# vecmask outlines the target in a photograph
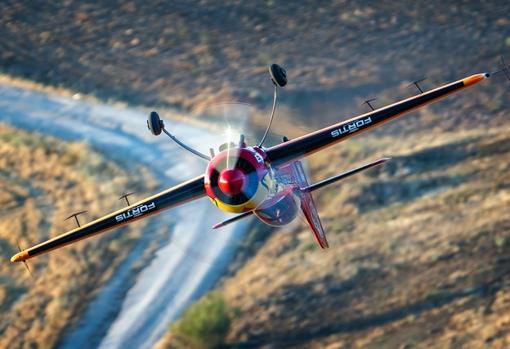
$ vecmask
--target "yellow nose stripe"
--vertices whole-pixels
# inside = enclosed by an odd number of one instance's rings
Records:
[[[259,184],[256,192],[249,200],[244,203],[238,205],[234,205],[228,204],[223,202],[217,198],[211,199],[218,208],[225,211],[233,213],[241,213],[253,210],[257,207],[269,196],[269,192],[265,186]]]

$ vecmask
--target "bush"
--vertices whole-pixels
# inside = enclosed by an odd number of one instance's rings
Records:
[[[175,338],[182,346],[200,349],[205,348],[216,348],[223,344],[230,327],[230,317],[229,310],[222,296],[217,292],[212,292],[194,304],[190,306],[178,321],[171,325],[170,330],[173,338]]]

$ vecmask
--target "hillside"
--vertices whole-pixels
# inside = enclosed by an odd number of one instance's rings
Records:
[[[510,222],[507,212],[510,205],[509,167],[510,161],[509,84],[500,76],[308,159],[314,181],[382,156],[394,157],[386,166],[321,191],[316,197],[330,241],[330,251],[318,251],[304,223],[268,234],[251,235],[249,242],[262,248],[241,253],[235,268],[217,288],[229,307],[236,310],[226,342],[235,347],[394,348],[506,348],[510,346],[509,271]],[[362,101],[376,96],[375,106],[382,106],[417,92],[408,86],[412,80],[428,76],[422,85],[426,89],[474,73],[497,70],[500,54],[510,59],[510,3],[496,0],[484,1],[301,1],[226,2],[213,0],[186,2],[141,1],[85,3],[74,0],[53,3],[8,0],[0,3],[0,72],[107,99],[154,107],[175,107],[190,112],[189,118],[198,117],[208,104],[228,97],[254,104],[264,116],[272,97],[266,66],[274,61],[287,67],[290,82],[281,93],[281,105],[270,142],[282,133],[293,137],[367,110]],[[26,320],[5,332],[13,342]],[[59,332],[44,328],[51,344]],[[164,349],[171,341],[171,333],[158,346]],[[47,309],[43,299],[32,309]],[[20,289],[25,290],[29,281],[20,279]],[[260,125],[266,119],[259,116],[254,125]],[[10,250],[15,245],[11,235],[8,245]]]
[[[509,158],[510,150],[509,129],[507,125],[498,129],[447,132],[400,138],[397,145],[391,137],[366,137],[317,157],[311,170],[316,180],[378,155],[390,155],[394,158],[385,167],[351,179],[340,185],[325,189],[316,196],[325,227],[328,231],[331,248],[327,251],[318,250],[309,231],[302,223],[293,231],[286,229],[274,233],[258,254],[221,287],[228,304],[241,310],[239,315],[233,319],[229,341],[237,347],[269,345],[273,347],[287,346],[327,348],[427,348],[434,347],[479,348],[506,348],[510,343],[509,298],[510,277],[509,273],[510,221],[507,213],[510,202]],[[342,164],[330,164],[329,158],[342,159]]]
[[[64,219],[71,213],[85,209],[89,212],[80,218],[83,223],[114,209],[116,198],[128,188],[141,192],[150,189],[150,176],[141,168],[120,168],[84,144],[64,142],[15,129],[0,124],[0,250],[2,262],[0,266],[0,348],[53,347],[66,327],[77,321],[87,302],[108,278],[139,236],[144,223],[131,226],[115,233],[91,240],[87,243],[75,245],[29,261],[33,277],[19,264],[10,264],[9,259],[17,250],[18,243],[23,247],[30,246],[75,227],[75,222]],[[132,181],[142,176],[149,180],[147,185]],[[129,169],[131,176],[126,176]]]
[[[390,1],[306,1],[290,3],[283,1],[227,2],[212,0],[191,3],[134,0],[91,3],[78,1],[53,2],[8,0],[0,3],[0,68],[4,73],[107,98],[145,105],[174,105],[194,109],[218,96],[228,95],[249,100],[266,107],[272,97],[266,72],[268,64],[277,62],[288,67],[290,82],[287,103],[321,111],[321,121],[332,106],[331,99],[336,110],[354,94],[378,93],[384,88],[426,76],[436,79],[452,79],[466,73],[494,68],[499,55],[508,50],[510,33],[509,4],[501,1],[467,1],[457,5],[448,2],[419,0],[411,3]]]

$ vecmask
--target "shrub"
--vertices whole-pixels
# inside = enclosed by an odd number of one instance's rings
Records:
[[[230,317],[229,310],[222,296],[217,292],[212,292],[191,306],[185,311],[180,320],[171,325],[170,330],[174,338],[183,346],[199,349],[206,348],[216,348],[222,345],[230,327]]]

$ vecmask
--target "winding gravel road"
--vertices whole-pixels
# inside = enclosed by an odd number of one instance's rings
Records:
[[[226,269],[234,251],[245,230],[246,221],[213,232],[209,227],[226,217],[204,198],[195,202],[154,217],[138,243],[92,302],[77,325],[69,329],[59,344],[59,348],[151,348],[167,329],[169,323],[177,317],[191,301],[210,289]],[[205,167],[203,160],[187,153],[165,138],[156,138],[149,133],[145,125],[146,111],[111,106],[4,85],[0,85],[0,121],[16,127],[51,135],[62,139],[86,141],[94,147],[117,161],[141,162],[158,176],[160,181],[168,186],[202,173]],[[217,148],[219,140],[209,130],[173,121],[171,127],[173,132],[193,146],[206,153],[209,146]],[[169,226],[167,242],[158,250],[150,264],[143,268],[132,283],[132,268],[147,246],[154,224]]]

